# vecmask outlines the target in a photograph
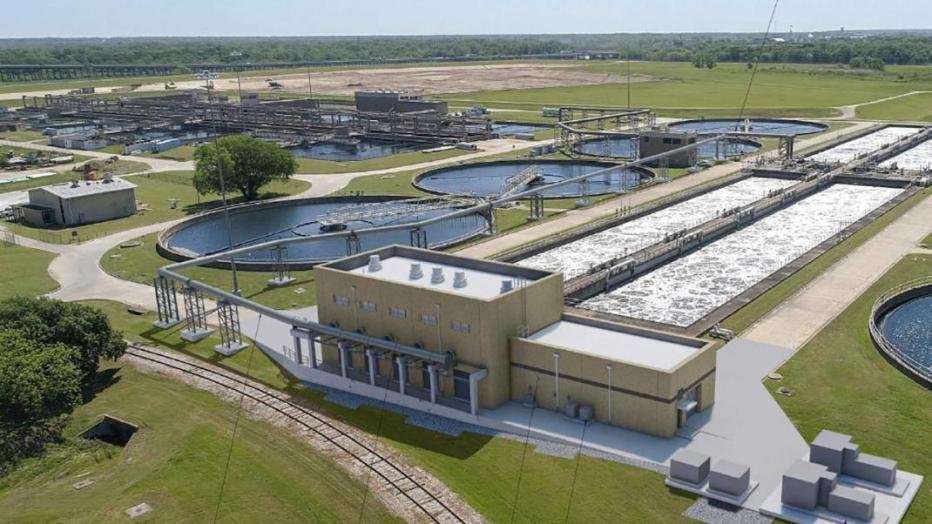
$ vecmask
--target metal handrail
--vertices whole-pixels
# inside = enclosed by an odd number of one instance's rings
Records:
[[[897,351],[895,347],[884,335],[878,323],[878,311],[892,299],[902,294],[921,287],[932,286],[932,274],[902,283],[881,294],[873,304],[869,318],[868,328],[872,338],[882,352],[908,370],[922,381],[926,387],[932,387],[932,370],[926,365],[919,362],[909,355]]]

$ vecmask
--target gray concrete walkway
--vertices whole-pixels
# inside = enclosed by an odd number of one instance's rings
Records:
[[[843,259],[835,264],[744,332],[741,336],[755,341],[786,346],[795,349],[800,348],[871,286],[891,267],[903,257],[917,249],[917,244],[932,231],[932,198],[927,197]]]

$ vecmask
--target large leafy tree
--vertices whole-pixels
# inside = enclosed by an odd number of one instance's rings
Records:
[[[0,302],[0,330],[9,330],[16,331],[37,344],[47,346],[62,344],[75,350],[74,363],[84,384],[90,384],[96,373],[101,359],[117,359],[124,353],[126,345],[120,332],[112,329],[105,314],[98,309],[80,304],[42,298],[14,297]]]
[[[0,416],[0,424],[20,425],[70,412],[80,399],[81,389],[81,373],[75,363],[78,359],[76,350],[63,344],[43,345],[16,330],[0,330]]]
[[[228,190],[237,189],[246,201],[258,199],[260,188],[274,180],[284,180],[290,178],[298,167],[291,153],[275,144],[244,135],[233,135],[218,139],[216,143],[199,146],[195,152],[196,170],[193,183],[200,194],[215,193],[221,191],[220,168],[222,166],[224,186]]]

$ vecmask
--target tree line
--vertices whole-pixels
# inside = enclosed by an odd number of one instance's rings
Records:
[[[17,39],[0,40],[0,64],[119,64],[134,65],[157,64],[240,63],[446,58],[567,53],[593,51],[613,51],[637,60],[694,62],[700,56],[704,62],[750,62],[760,55],[763,62],[849,64],[853,61],[879,61],[885,64],[932,64],[932,36],[924,31],[889,34],[831,32],[808,35],[773,35],[761,46],[762,34],[655,34],[446,36],[236,38]]]

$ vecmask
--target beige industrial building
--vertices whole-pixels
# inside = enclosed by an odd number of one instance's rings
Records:
[[[99,222],[132,215],[137,212],[135,193],[136,185],[120,178],[108,178],[102,180],[88,181],[78,181],[35,188],[28,191],[29,202],[13,207],[14,216],[18,221],[34,226],[74,226],[88,223]]]
[[[710,344],[701,340],[563,313],[563,274],[401,246],[391,246],[316,267],[319,322],[398,343],[400,348],[413,348],[441,358],[421,358],[401,349],[394,351],[322,338],[318,355],[312,343],[310,359],[318,369],[475,414],[482,409],[494,409],[510,401],[563,412],[569,418],[585,422],[598,421],[661,436],[671,437],[690,414],[707,409],[714,401],[715,353]]]
[[[694,144],[697,140],[697,134],[693,132],[687,132],[660,130],[645,130],[638,134],[638,145],[640,158],[649,157],[684,147],[689,144]],[[670,155],[666,157],[667,167],[676,168],[681,168],[693,166],[698,162],[698,148],[691,149]],[[657,166],[658,162],[652,162],[648,165]]]

